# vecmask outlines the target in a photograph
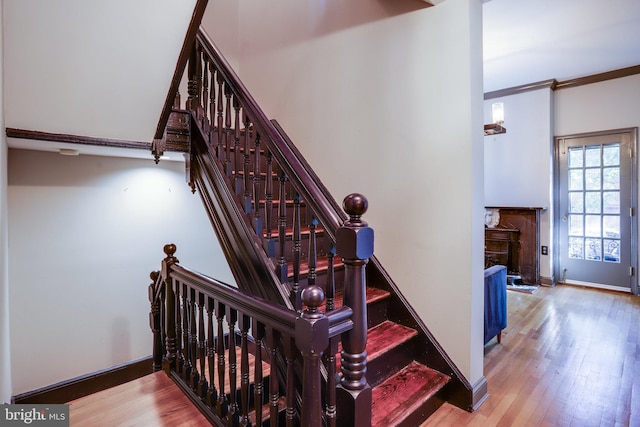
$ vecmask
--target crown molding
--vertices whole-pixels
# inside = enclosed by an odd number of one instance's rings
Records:
[[[547,80],[513,87],[494,91],[490,92],[486,92],[484,95],[485,100],[518,94],[541,89],[549,89],[553,90],[556,86],[558,82],[554,79]]]
[[[547,80],[513,87],[484,93],[484,99],[486,100],[513,95],[536,90],[543,89],[559,90],[616,79],[633,75],[640,74],[640,65],[628,67],[582,77],[561,81],[554,79]]]

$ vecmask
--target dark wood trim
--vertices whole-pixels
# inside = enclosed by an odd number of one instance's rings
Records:
[[[507,96],[528,92],[543,89],[549,89],[554,90],[558,82],[554,79],[547,80],[513,87],[484,93],[484,100],[487,100]]]
[[[197,0],[185,37],[176,65],[164,106],[159,119],[155,134],[154,139],[162,139],[174,102],[186,65],[195,41],[198,30],[208,2],[208,0]]]
[[[21,404],[62,404],[130,381],[152,373],[153,363],[152,356],[147,357],[67,380],[35,390],[23,393],[12,397],[12,403]]]
[[[552,79],[534,83],[484,93],[484,100],[486,100],[513,95],[536,90],[548,88],[552,90],[557,90],[571,88],[584,85],[640,74],[640,65],[629,67],[572,79],[563,81],[559,81]]]
[[[10,128],[6,128],[6,137],[44,141],[68,143],[106,147],[140,149],[151,150],[151,143],[146,142],[100,138],[84,136],[44,132],[38,131]]]
[[[557,83],[555,90],[570,88],[588,84],[596,83],[619,78],[640,74],[640,65],[633,66],[624,68],[602,73],[592,75],[568,80]]]

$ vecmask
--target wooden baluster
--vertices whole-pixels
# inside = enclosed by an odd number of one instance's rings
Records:
[[[290,337],[284,338],[285,344],[286,376],[285,382],[286,386],[285,406],[286,405],[285,411],[286,427],[295,427],[296,406],[295,408],[296,400],[296,387],[295,364],[295,352],[296,348],[294,338]]]
[[[327,273],[327,278],[325,286],[326,294],[326,310],[330,311],[335,309],[335,258],[336,250],[335,245],[330,242],[329,239],[325,239],[326,244],[325,244],[328,262]]]
[[[280,336],[279,332],[271,327],[266,327],[266,344],[268,352],[270,369],[269,388],[270,427],[277,427],[278,423],[280,394],[279,387],[278,365],[277,361],[278,349],[278,344],[280,340]]]
[[[215,87],[215,69],[212,63],[210,66],[210,89],[211,87],[210,95],[209,104],[210,102],[209,110],[210,118],[209,137],[209,141],[208,141],[212,151],[218,160],[220,155],[219,151],[219,147],[220,141],[216,141],[215,134],[215,123],[216,105],[215,98],[216,100]]]
[[[227,318],[229,343],[228,346],[229,384],[230,395],[229,406],[229,411],[227,416],[228,426],[232,426],[237,425],[238,421],[237,388],[237,376],[236,337],[236,324],[238,315],[237,311],[227,306],[226,316]]]
[[[337,408],[336,403],[336,376],[337,372],[336,365],[337,360],[336,355],[337,354],[340,337],[334,337],[329,339],[329,345],[325,355],[325,364],[327,371],[326,398],[326,406],[325,413],[328,427],[336,427]],[[335,246],[328,241],[329,242],[327,252],[328,260],[327,279],[325,287],[326,291],[326,309],[327,313],[335,309],[335,269],[334,265],[335,251]]]
[[[167,298],[167,285],[163,280],[160,298],[160,318],[161,340],[161,346],[163,353],[166,353],[167,335],[166,318],[167,304],[166,306]]]
[[[177,298],[174,291],[174,281],[170,276],[170,272],[172,265],[179,262],[174,255],[176,251],[176,246],[172,244],[168,244],[164,246],[164,252],[166,256],[162,263],[161,275],[165,285],[166,293],[165,326],[166,336],[165,340],[166,348],[163,361],[163,369],[167,374],[171,371],[177,371],[177,355],[178,351],[176,347],[176,304]]]
[[[255,426],[262,426],[262,406],[264,399],[263,377],[262,356],[262,347],[265,336],[265,328],[263,324],[254,319],[253,318],[251,329],[255,344],[254,361],[254,398]]]
[[[312,217],[309,227],[310,234],[309,237],[308,260],[308,271],[307,286],[312,286],[316,284],[317,272],[316,274],[317,260],[316,235],[317,225],[319,224],[318,220],[314,217]]]
[[[196,96],[194,100],[195,106],[196,116],[198,119],[202,119],[203,111],[202,107],[203,101],[201,97],[202,91],[202,48],[196,40],[196,73],[195,86]]]
[[[291,301],[295,310],[300,311],[302,308],[300,280],[301,254],[301,198],[297,193],[294,198],[293,215],[293,285],[291,291]]]
[[[223,87],[223,80],[220,72],[218,70],[217,75],[217,81],[218,85],[217,94],[217,132],[218,158],[220,162],[224,164],[226,150],[223,126],[224,121],[223,114],[224,114],[223,97],[224,90]],[[226,168],[225,171],[226,174]]]
[[[239,195],[242,194],[242,182],[243,178],[242,176],[243,168],[241,150],[241,145],[240,110],[240,106],[238,98],[234,96],[234,116],[235,120],[234,139],[233,167],[234,171],[234,188],[235,194]]]
[[[156,372],[162,369],[162,365],[164,350],[162,347],[162,338],[161,315],[160,307],[163,302],[160,297],[161,291],[161,287],[164,285],[160,278],[160,272],[156,271],[149,274],[152,281],[148,288],[148,295],[151,307],[150,314],[150,326],[153,336],[153,371]]]
[[[279,255],[277,270],[277,273],[281,283],[284,284],[288,283],[288,267],[285,254],[287,217],[286,214],[286,188],[287,176],[283,172],[280,177],[280,181],[278,215],[278,227]]]
[[[216,409],[216,402],[218,397],[215,385],[215,338],[215,332],[213,320],[215,309],[215,304],[213,298],[208,297],[206,301],[207,303],[207,328],[208,332],[207,337],[207,362],[209,370],[209,386],[206,397],[206,401],[209,407]]]
[[[197,359],[199,362],[199,379],[197,390],[198,395],[202,398],[205,398],[208,388],[206,373],[206,361],[207,357],[206,340],[205,317],[204,313],[205,311],[205,294],[198,292],[198,354]]]
[[[181,292],[182,285],[178,281],[174,281],[175,303],[176,323],[175,321],[176,335],[177,365],[176,370],[178,374],[182,375],[183,370],[185,363],[183,349],[183,339],[184,339],[182,330],[183,320],[183,316]]]
[[[225,355],[224,332],[224,327],[223,323],[225,314],[225,305],[219,302],[216,302],[216,310],[215,308],[218,329],[216,341],[216,350],[218,362],[218,400],[216,406],[218,416],[222,418],[227,415],[227,405],[225,387]]]
[[[306,307],[301,316],[296,319],[295,328],[296,345],[300,350],[304,360],[302,386],[302,404],[301,425],[312,427],[322,427],[322,416],[321,381],[320,360],[329,343],[329,320],[319,309],[324,299],[324,292],[320,287],[312,285],[306,287],[302,294],[302,300]]]
[[[208,86],[208,62],[204,56],[202,62],[202,90],[201,101],[202,107],[202,120],[201,124],[203,129],[205,133],[208,133],[209,129],[208,104],[209,99]]]
[[[327,421],[327,425],[330,427],[335,427],[337,424],[337,412],[336,391],[337,381],[336,364],[337,360],[336,355],[338,351],[339,337],[334,337],[329,340],[329,345],[326,353],[325,354],[325,364],[327,371],[326,398],[326,406],[325,413]]]
[[[183,320],[182,329],[183,341],[182,345],[183,349],[183,363],[182,376],[185,382],[189,383],[191,372],[190,343],[190,330],[189,326],[190,312],[190,306],[188,298],[188,290],[187,285],[183,285],[181,290],[182,294],[182,322]]]
[[[250,214],[252,209],[251,198],[251,134],[250,121],[245,112],[244,119],[244,141],[243,170],[244,180],[243,184],[244,192],[243,190],[244,211],[246,214]]]
[[[251,317],[244,315],[240,316],[239,326],[241,334],[241,360],[240,364],[241,380],[241,392],[239,422],[240,426],[246,427],[250,425],[248,413],[249,413],[249,390],[250,384],[249,361],[248,334],[251,324]]]
[[[225,131],[226,159],[225,157],[226,165],[226,175],[231,178],[232,172],[232,167],[230,155],[230,146],[231,144],[230,139],[232,138],[232,134],[231,107],[231,101],[232,93],[230,87],[225,83]]]
[[[373,254],[373,230],[360,217],[366,212],[368,203],[365,197],[359,194],[351,194],[344,199],[343,208],[350,218],[337,230],[336,239],[337,253],[341,256],[345,266],[344,304],[353,310],[352,320],[353,328],[343,334],[341,358],[341,367],[342,377],[337,392],[337,396],[340,409],[337,414],[337,421],[339,425],[349,425],[354,427],[371,425],[371,414],[372,392],[365,375],[367,362],[366,355],[367,328],[366,293],[366,280],[365,267],[369,259]]]
[[[196,43],[193,48],[190,55],[188,65],[188,81],[187,86],[188,96],[186,104],[186,109],[190,111],[196,111],[198,104],[197,98],[198,98],[197,70],[198,56],[198,44]]]
[[[197,365],[198,349],[198,335],[196,319],[196,314],[197,310],[196,305],[196,291],[192,288],[189,293],[189,310],[190,314],[189,319],[189,351],[191,371],[189,379],[189,383],[194,391],[196,391],[199,379],[198,364]]]
[[[263,229],[262,220],[260,212],[261,188],[261,139],[260,134],[256,131],[255,141],[254,166],[253,189],[253,194],[252,198],[253,200],[254,228],[258,236],[263,236]]]
[[[266,170],[265,197],[265,219],[266,237],[269,244],[269,248],[268,253],[270,258],[275,255],[271,248],[273,221],[272,214],[273,216],[273,159],[270,151],[267,151],[266,156]]]

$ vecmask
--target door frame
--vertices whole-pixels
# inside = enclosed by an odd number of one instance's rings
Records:
[[[559,249],[560,245],[560,234],[559,230],[561,218],[560,205],[560,150],[561,142],[565,139],[603,136],[612,134],[629,133],[631,138],[630,144],[631,156],[631,174],[632,178],[631,187],[631,199],[630,201],[633,212],[631,223],[631,266],[633,273],[631,276],[631,292],[635,295],[640,295],[638,280],[638,223],[639,219],[638,210],[638,158],[637,154],[638,134],[638,127],[630,128],[615,129],[603,131],[582,133],[559,136],[554,136],[553,181],[553,204],[554,208],[553,223],[553,243],[554,247],[553,256],[553,274],[556,279],[554,282],[560,283],[564,278],[561,270]],[[616,287],[615,290],[621,290]],[[609,289],[605,286],[602,287]]]

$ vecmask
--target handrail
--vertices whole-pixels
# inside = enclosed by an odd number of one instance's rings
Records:
[[[283,169],[295,189],[318,216],[320,221],[330,236],[335,239],[335,232],[346,217],[336,210],[337,203],[331,198],[329,194],[317,185],[318,181],[307,166],[299,160],[300,156],[292,149],[292,145],[283,136],[278,128],[271,122],[241,81],[215,45],[210,39],[205,30],[201,28],[197,36],[198,41],[217,67],[217,71],[222,74],[231,91],[238,97],[246,114],[251,118],[254,125],[263,137],[267,140],[272,154]]]
[[[195,289],[259,321],[272,326],[284,333],[294,335],[296,319],[301,315],[296,311],[286,308],[250,294],[219,280],[210,277],[178,264],[173,264],[170,276]],[[353,324],[351,317],[354,311],[349,307],[344,306],[325,314],[329,321],[329,338],[338,336],[352,328]]]

